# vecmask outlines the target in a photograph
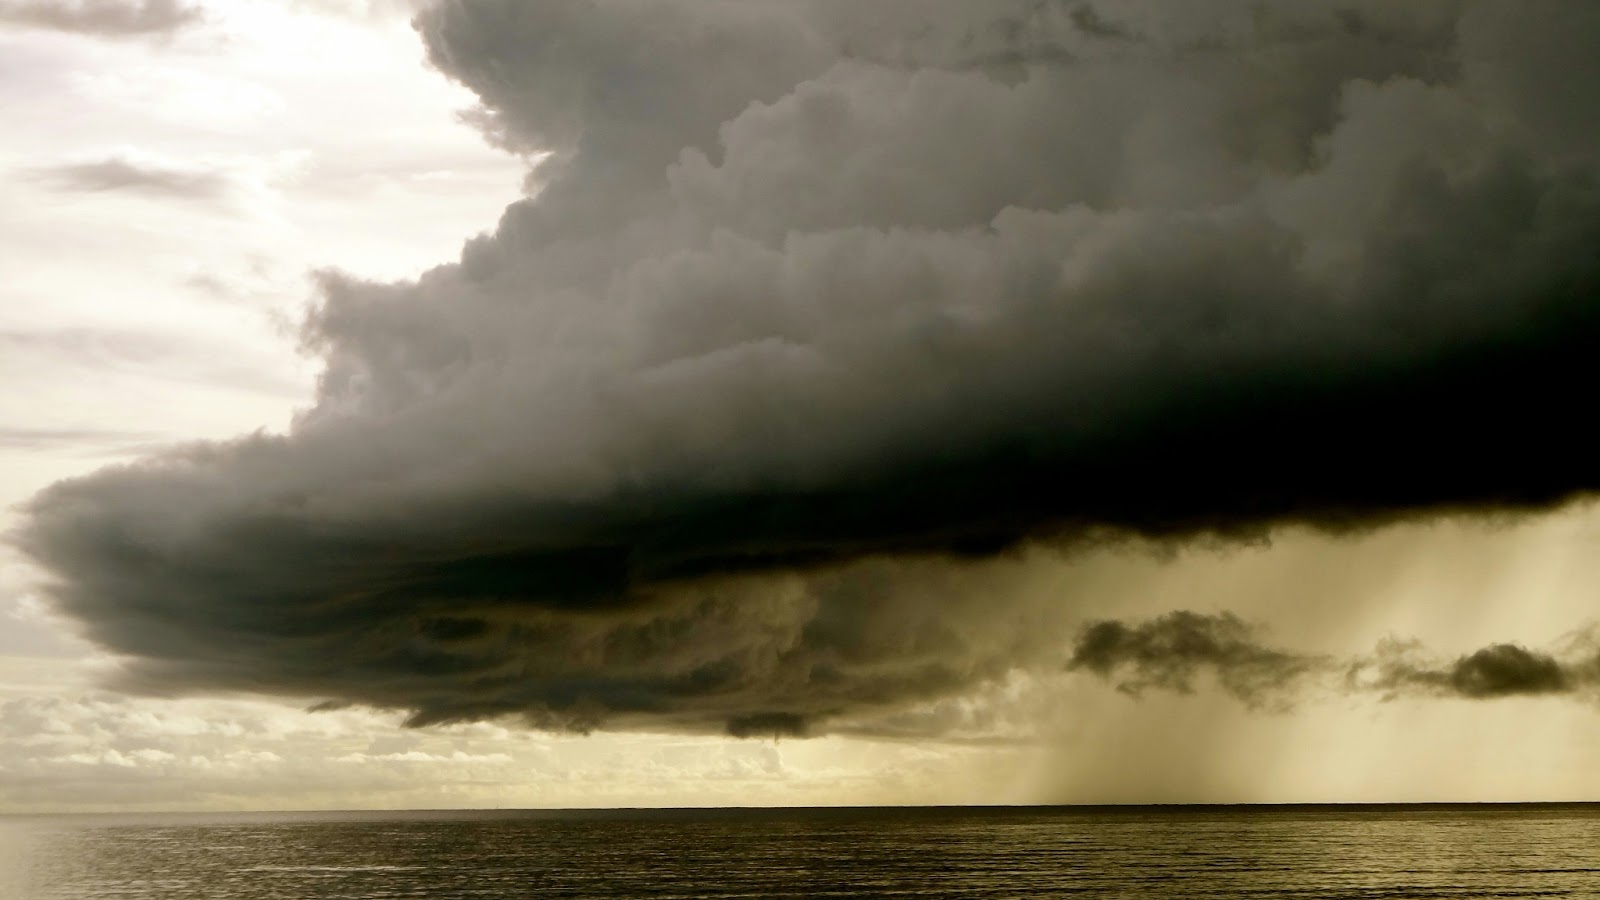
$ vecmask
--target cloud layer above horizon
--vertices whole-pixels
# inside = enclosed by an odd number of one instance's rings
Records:
[[[536,159],[525,197],[451,262],[409,282],[376,284],[329,272],[303,335],[326,364],[315,399],[287,433],[190,446],[54,486],[35,500],[20,544],[56,578],[55,598],[102,646],[129,658],[128,683],[154,690],[249,689],[410,711],[416,724],[520,714],[539,726],[790,732],[951,695],[1022,666],[1060,665],[1070,652],[1072,599],[1013,589],[1028,547],[1258,535],[1285,523],[1348,531],[1426,515],[1543,509],[1600,488],[1584,411],[1600,340],[1600,59],[1600,8],[1588,3],[1251,4],[966,2],[783,0],[445,0],[417,14],[432,63],[481,98],[472,118],[496,144]]]
[[[1149,689],[1191,694],[1206,675],[1227,693],[1252,707],[1284,709],[1312,690],[1377,693],[1390,700],[1404,696],[1482,700],[1518,696],[1578,695],[1593,701],[1600,684],[1600,654],[1593,629],[1568,634],[1561,655],[1509,643],[1490,644],[1446,662],[1428,657],[1420,641],[1387,637],[1369,654],[1345,658],[1294,652],[1263,643],[1255,626],[1230,613],[1209,614],[1180,609],[1136,624],[1115,620],[1094,620],[1079,632],[1067,669],[1088,672],[1116,685],[1117,689],[1136,698]]]

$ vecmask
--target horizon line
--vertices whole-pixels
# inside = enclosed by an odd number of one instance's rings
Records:
[[[1545,808],[1600,807],[1600,800],[1586,800],[1378,801],[1184,802],[961,804],[897,804],[670,806],[518,807],[396,807],[305,809],[189,809],[141,810],[135,809],[0,811],[0,817],[96,816],[208,816],[295,815],[318,816],[349,814],[508,814],[577,815],[620,814],[830,812],[885,812],[946,811],[978,814],[1020,812],[1253,811],[1368,809],[1394,810],[1440,808]]]

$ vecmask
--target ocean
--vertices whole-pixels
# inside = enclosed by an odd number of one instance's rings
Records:
[[[1600,897],[1600,804],[1496,805],[733,809],[562,811],[457,811],[0,817],[0,896],[9,900],[190,900],[465,898],[1070,897],[1240,898],[1244,897],[1353,898]]]

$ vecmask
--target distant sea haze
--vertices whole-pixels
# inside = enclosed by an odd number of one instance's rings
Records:
[[[873,808],[359,812],[0,817],[0,897],[22,900],[232,900],[550,897],[948,897],[1399,898],[1530,897],[1600,898],[1600,804],[1498,804],[1478,805]]]

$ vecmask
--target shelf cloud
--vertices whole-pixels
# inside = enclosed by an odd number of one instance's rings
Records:
[[[314,397],[288,432],[201,443],[55,485],[34,499],[19,543],[55,578],[54,597],[94,640],[128,659],[127,681],[153,691],[243,689],[410,711],[417,724],[515,714],[544,727],[622,727],[800,734],[828,721],[954,694],[1020,665],[1058,664],[1072,641],[1058,608],[1008,596],[1003,572],[1028,546],[1255,537],[1288,523],[1346,532],[1419,517],[1543,510],[1600,488],[1587,411],[1600,339],[1599,7],[1587,2],[1292,4],[1073,3],[754,0],[443,0],[414,19],[433,64],[481,98],[471,117],[494,143],[537,161],[497,228],[414,281],[378,283],[326,272],[302,337],[326,363]],[[1132,660],[1135,686],[1183,687],[1195,665],[1218,669],[1244,697],[1276,685],[1304,659],[1251,645],[1235,621],[1176,618],[1159,627],[1188,635],[1181,664],[1147,661],[1159,633],[1108,625],[1076,657],[1096,673]],[[1555,689],[1541,656],[1494,647],[1447,670],[1394,670],[1393,685],[1480,695]]]

